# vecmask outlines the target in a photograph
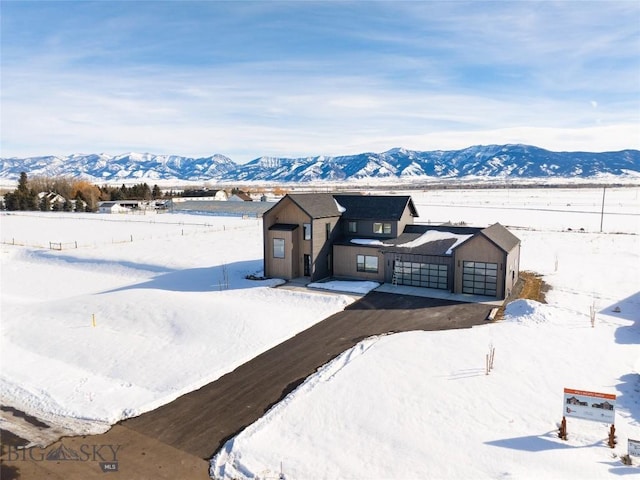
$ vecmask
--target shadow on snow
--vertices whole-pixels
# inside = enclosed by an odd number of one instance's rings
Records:
[[[487,445],[524,451],[533,452],[539,452],[558,449],[581,448],[594,446],[598,444],[590,445],[576,446],[568,444],[564,441],[558,438],[556,430],[543,435],[535,435],[490,441],[484,443]]]
[[[262,268],[262,260],[253,260],[229,263],[225,265],[169,271],[158,275],[152,279],[143,282],[114,289],[102,293],[110,293],[138,289],[152,289],[179,292],[203,292],[244,289],[271,285],[273,281],[263,281],[247,280],[245,276],[254,273]]]
[[[616,342],[622,344],[640,344],[640,291],[634,294],[602,309],[599,313],[608,315],[612,317],[635,321],[632,325],[618,327],[615,333]]]

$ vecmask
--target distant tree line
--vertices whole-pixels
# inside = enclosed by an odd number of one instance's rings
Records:
[[[168,191],[163,193],[157,184],[150,187],[146,182],[130,186],[124,184],[120,187],[104,185],[100,187],[86,181],[64,176],[57,177],[35,176],[29,179],[26,172],[21,172],[17,188],[13,191],[4,194],[4,201],[0,201],[0,210],[62,211],[93,212],[98,211],[98,202],[103,201],[142,200],[148,201],[178,196],[187,197],[196,197],[213,196],[219,190],[207,188],[188,188],[180,192]],[[246,193],[235,187],[230,190],[231,194]],[[255,193],[261,193],[261,189],[255,189]]]
[[[158,185],[154,185],[151,189],[146,182],[128,187],[123,184],[121,188],[108,186],[98,187],[86,181],[67,177],[39,177],[28,178],[27,172],[21,172],[17,188],[13,191],[5,193],[3,202],[0,202],[0,208],[4,210],[16,211],[20,210],[27,211],[69,211],[92,212],[97,211],[99,201],[138,200],[149,200],[161,198],[162,193]]]
[[[106,186],[100,187],[101,197],[102,200],[114,201],[123,200],[153,200],[162,198],[163,196],[162,192],[158,185],[154,185],[151,189],[147,183],[142,183],[128,187],[123,184],[120,188],[116,187]]]
[[[39,210],[46,211],[52,210],[59,211],[76,211],[89,212],[96,211],[98,202],[100,198],[100,190],[89,182],[65,177],[50,178],[46,177],[36,177],[29,179],[26,173],[21,171],[17,188],[12,192],[6,192],[0,208],[12,211],[20,210],[35,211]]]

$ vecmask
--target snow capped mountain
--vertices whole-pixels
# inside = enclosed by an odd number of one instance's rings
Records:
[[[322,156],[295,158],[261,157],[244,164],[239,164],[222,155],[199,158],[143,153],[128,153],[115,156],[100,154],[76,154],[65,157],[48,156],[25,158],[0,158],[0,178],[15,180],[23,170],[30,175],[82,177],[95,182],[144,181],[160,180],[305,182],[320,181],[342,181],[375,178],[434,178],[449,179],[471,177],[502,178],[593,178],[601,175],[640,176],[640,150],[598,153],[580,152],[554,152],[527,145],[488,145],[450,151],[412,151],[401,148],[395,148],[383,153],[365,153],[354,155],[332,157]]]
[[[60,176],[81,177],[94,182],[108,182],[132,180],[168,180],[172,179],[191,180],[204,180],[221,177],[239,166],[230,159],[222,155],[215,155],[203,158],[193,158],[174,155],[155,155],[147,153],[131,153],[112,156],[101,154],[75,154],[64,157],[47,156],[21,159],[13,158],[0,158],[0,178],[15,179],[21,171],[27,172],[29,176]]]

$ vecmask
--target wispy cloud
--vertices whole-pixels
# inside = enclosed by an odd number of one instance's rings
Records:
[[[640,147],[640,6],[635,2],[284,2],[36,2],[3,4],[2,33],[2,156],[103,151],[110,154],[133,150],[190,155],[226,154],[241,162],[261,155],[330,155],[383,150],[398,146],[417,149],[459,148],[478,143],[529,143],[553,149],[606,150]]]

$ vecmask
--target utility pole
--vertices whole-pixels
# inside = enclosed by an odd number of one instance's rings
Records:
[[[605,202],[606,186],[603,188],[602,204],[601,211],[600,234],[603,230],[603,226],[604,208]]]

